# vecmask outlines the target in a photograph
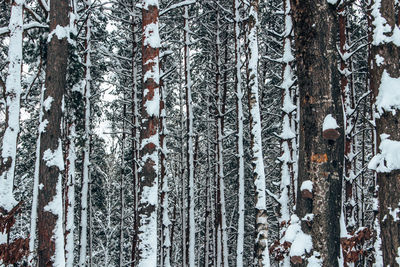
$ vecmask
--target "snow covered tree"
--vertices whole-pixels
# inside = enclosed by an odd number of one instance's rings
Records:
[[[339,250],[339,221],[341,206],[341,191],[343,156],[343,114],[340,96],[339,75],[337,64],[336,42],[338,30],[338,24],[336,20],[336,1],[316,1],[310,0],[301,2],[292,1],[294,24],[294,33],[300,106],[300,118],[299,127],[300,131],[298,189],[296,205],[296,217],[292,217],[292,225],[301,224],[301,228],[292,242],[290,254],[292,262],[305,266],[309,263],[333,266],[338,266]]]
[[[158,24],[159,16],[159,5],[158,0],[143,0],[142,5],[142,25],[143,29],[142,38],[143,43],[142,50],[143,93],[142,104],[141,140],[140,151],[140,159],[143,165],[140,167],[139,188],[138,218],[139,216],[137,251],[138,254],[136,259],[139,267],[152,266],[157,266],[157,235],[158,183],[158,176],[159,122],[160,93],[159,88],[160,71],[159,66],[159,50],[161,43],[159,35],[159,28]]]
[[[70,31],[68,14],[69,10],[69,1],[51,1],[49,9],[50,25],[50,32],[48,40],[47,62],[45,88],[43,99],[41,129],[39,180],[38,207],[38,265],[43,266],[49,265],[56,266],[65,266],[64,245],[63,220],[63,209],[62,172],[64,168],[62,141],[62,118],[64,103],[64,92],[66,85],[66,76],[68,52],[68,40]]]
[[[378,232],[382,241],[381,247],[383,254],[382,266],[399,266],[398,258],[400,254],[400,241],[399,237],[400,229],[398,213],[399,209],[400,193],[398,189],[400,186],[400,168],[398,155],[400,146],[400,137],[398,129],[398,124],[400,116],[397,110],[399,109],[398,92],[400,72],[399,74],[400,42],[399,33],[400,33],[398,17],[399,13],[398,5],[397,1],[387,0],[371,2],[372,36],[371,47],[370,87],[373,94],[373,119],[375,119],[376,129],[376,154],[369,164],[369,168],[375,170],[377,174],[378,197],[379,203],[379,213],[380,233]]]

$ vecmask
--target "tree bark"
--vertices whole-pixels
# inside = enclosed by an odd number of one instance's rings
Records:
[[[185,87],[186,91],[186,112],[187,140],[187,158],[188,190],[188,225],[189,223],[188,232],[188,247],[187,266],[194,267],[195,265],[195,230],[194,195],[194,173],[195,169],[194,162],[194,151],[193,138],[194,134],[193,129],[193,113],[191,92],[192,84],[191,78],[190,55],[190,38],[189,19],[189,15],[188,6],[184,6],[184,11],[184,59]]]
[[[258,59],[259,55],[258,50],[258,33],[257,29],[258,25],[258,10],[259,4],[258,0],[252,0],[250,3],[248,26],[248,49],[249,53],[248,70],[249,105],[250,113],[251,150],[253,171],[255,190],[255,209],[256,213],[255,232],[255,257],[254,261],[256,266],[270,266],[270,263],[268,247],[268,231],[266,193],[266,186],[262,146],[262,133],[259,97],[258,74]]]
[[[372,1],[372,41],[371,52],[370,87],[373,94],[372,102],[376,128],[376,133],[377,141],[376,146],[379,150],[370,163],[369,167],[375,170],[377,174],[380,232],[380,236],[382,241],[383,263],[384,266],[399,266],[398,259],[400,255],[400,226],[398,214],[400,195],[400,169],[399,164],[392,166],[389,165],[393,158],[389,155],[385,156],[385,144],[392,141],[391,146],[400,144],[400,133],[398,129],[398,125],[400,120],[399,103],[388,106],[383,104],[379,99],[385,98],[384,90],[387,86],[385,88],[385,81],[389,80],[394,81],[400,77],[399,64],[400,57],[399,42],[394,38],[399,32],[396,9],[394,0],[383,0],[381,1]],[[388,97],[392,98],[394,95],[386,95],[386,102]]]
[[[244,228],[245,220],[244,222],[245,210],[245,193],[244,184],[245,180],[244,173],[244,153],[243,128],[244,130],[243,122],[244,118],[243,107],[243,100],[244,93],[241,86],[242,81],[241,74],[241,61],[240,29],[239,25],[240,21],[240,17],[239,0],[233,0],[234,23],[235,67],[235,75],[234,73],[235,81],[236,102],[237,122],[237,133],[236,146],[237,152],[238,174],[238,223],[237,234],[236,259],[236,266],[243,266],[244,242],[244,235],[245,233]]]
[[[308,214],[313,214],[313,219],[310,223],[302,220],[302,231],[311,236],[313,249],[306,256],[306,261],[299,265],[304,266],[312,260],[320,262],[324,266],[338,266],[339,250],[339,235],[340,231],[339,222],[341,207],[341,186],[342,180],[344,135],[343,128],[343,114],[340,96],[339,75],[337,64],[336,42],[338,31],[336,6],[330,4],[326,1],[312,0],[302,1],[292,0],[298,78],[300,101],[300,131],[298,189],[296,207],[296,214],[301,220]],[[340,127],[323,133],[323,123],[330,113]],[[312,183],[312,192],[301,191],[302,186],[305,181]]]
[[[22,89],[21,84],[23,33],[23,10],[24,0],[15,0],[11,2],[11,12],[9,24],[10,35],[8,56],[9,64],[5,87],[5,93],[4,97],[6,109],[5,116],[5,130],[1,142],[0,173],[0,216],[6,216],[9,211],[17,204],[13,194],[15,166],[18,136],[20,128],[19,119],[20,121],[20,97]],[[7,233],[0,232],[0,244],[6,243],[7,239]]]
[[[158,160],[159,138],[159,109],[160,103],[159,80],[159,51],[160,43],[158,27],[158,22],[159,6],[157,0],[143,0],[142,5],[142,52],[143,90],[142,109],[140,154],[142,165],[139,173],[140,177],[138,213],[139,220],[138,243],[138,267],[157,266],[157,232],[158,186]]]
[[[62,187],[62,177],[61,172],[64,168],[62,145],[61,121],[63,110],[64,91],[66,87],[66,73],[68,50],[67,35],[69,23],[68,14],[69,8],[68,1],[53,0],[50,4],[50,33],[48,38],[47,65],[45,84],[44,103],[42,110],[43,114],[43,120],[42,122],[43,130],[41,134],[40,151],[39,183],[40,187],[38,198],[38,229],[39,233],[38,248],[38,262],[39,266],[64,266],[65,262],[64,251],[63,216]],[[63,31],[67,31],[67,34],[62,34]]]

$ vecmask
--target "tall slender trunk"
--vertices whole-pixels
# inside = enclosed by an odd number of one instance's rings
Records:
[[[216,111],[216,133],[217,147],[216,151],[217,173],[217,188],[216,186],[217,194],[216,198],[217,210],[217,225],[216,223],[217,235],[216,245],[217,253],[217,266],[228,266],[228,254],[226,220],[225,195],[224,174],[223,144],[223,97],[221,85],[221,72],[220,45],[221,44],[220,37],[221,29],[220,22],[220,14],[218,10],[217,13],[216,48],[215,52],[216,58],[216,90],[215,88],[217,110]]]
[[[19,123],[20,117],[20,97],[22,88],[21,84],[23,32],[23,10],[24,0],[13,0],[11,3],[11,12],[9,24],[10,36],[9,43],[8,56],[9,64],[5,88],[5,105],[6,109],[5,120],[5,129],[1,143],[0,172],[0,215],[5,216],[17,203],[14,197],[13,192],[16,154],[17,146],[17,141],[20,127]],[[0,232],[0,244],[7,243],[7,233]]]
[[[338,259],[340,255],[339,233],[340,235],[341,187],[342,181],[344,136],[343,113],[340,96],[339,73],[337,66],[338,62],[336,44],[338,29],[336,5],[330,4],[326,1],[310,0],[300,2],[293,0],[292,5],[293,11],[297,69],[300,98],[300,136],[298,190],[296,205],[296,214],[300,220],[302,233],[298,238],[292,243],[301,242],[305,245],[301,252],[295,250],[291,251],[292,261],[306,267],[307,263],[317,263],[323,266],[338,266]],[[299,257],[305,254],[305,262]],[[309,242],[303,242],[308,238]],[[313,214],[312,218],[308,214]]]
[[[374,257],[373,261],[379,266],[383,264],[382,240],[380,235],[379,210],[378,199],[377,176],[376,172],[373,172],[372,183],[374,189],[373,196],[373,229],[375,233],[374,238]],[[367,64],[368,70],[367,74],[366,89],[368,91],[372,91],[371,84],[371,80],[373,68],[373,62],[374,60],[372,50],[373,32],[372,23],[373,19],[372,14],[372,8],[373,2],[369,0],[367,6],[366,10],[367,24],[367,43],[368,53]],[[375,156],[377,152],[377,139],[376,126],[371,131],[371,155]],[[372,124],[375,125],[375,119],[373,110],[374,108],[374,97],[372,92],[370,95],[370,108],[371,110],[369,119]]]
[[[396,161],[400,147],[400,133],[398,130],[398,123],[400,119],[400,104],[397,98],[400,76],[399,66],[400,52],[399,47],[400,43],[397,37],[399,34],[398,16],[394,0],[376,0],[372,2],[371,10],[372,18],[372,32],[373,36],[372,41],[371,52],[370,87],[373,94],[373,110],[376,127],[378,153],[374,157],[369,164],[369,168],[375,170],[377,174],[379,213],[380,235],[382,241],[383,263],[384,266],[399,266],[400,248],[400,228],[398,215],[400,198],[400,163]]]
[[[90,101],[91,95],[91,17],[90,19],[91,14],[90,10],[91,6],[91,0],[86,1],[86,6],[88,10],[88,18],[86,22],[86,30],[85,43],[86,53],[84,63],[85,61],[85,88],[84,93],[85,107],[84,116],[85,125],[84,140],[85,140],[83,152],[83,163],[82,180],[81,199],[80,238],[80,248],[79,261],[78,265],[82,267],[86,265],[87,247],[87,231],[88,203],[89,168],[90,162],[90,133],[91,111],[91,105]]]
[[[253,172],[255,189],[256,230],[254,263],[258,266],[270,266],[270,263],[268,247],[268,231],[266,197],[266,185],[264,167],[262,145],[262,133],[258,87],[258,35],[257,30],[258,24],[258,0],[251,0],[250,5],[248,24],[249,29],[248,36],[249,62],[248,61],[249,83],[248,85],[249,89],[250,127],[251,135],[251,145]]]
[[[39,179],[40,154],[41,133],[44,131],[43,114],[43,102],[45,87],[43,86],[41,90],[40,98],[39,121],[38,134],[36,144],[35,162],[34,179],[33,183],[32,204],[30,220],[30,233],[29,248],[28,263],[35,267],[35,260],[37,253],[36,248],[37,228],[38,206]]]
[[[137,44],[136,23],[135,17],[133,15],[132,20],[131,28],[132,36],[132,59],[131,63],[132,67],[132,101],[132,126],[131,130],[132,148],[132,161],[133,183],[133,192],[134,212],[133,233],[132,242],[131,267],[135,267],[135,257],[137,245],[138,221],[138,198],[139,178],[139,174],[138,172],[139,168],[138,164],[139,160],[139,141],[140,137],[139,126],[139,109],[137,75]],[[132,6],[132,11],[134,8]]]
[[[279,159],[281,163],[281,170],[280,193],[279,202],[280,208],[279,227],[280,225],[279,235],[282,239],[287,229],[288,223],[292,214],[295,200],[295,190],[294,186],[296,177],[293,164],[297,160],[295,151],[297,148],[296,139],[297,137],[295,123],[296,119],[295,116],[297,108],[295,103],[293,103],[295,93],[293,88],[295,80],[292,65],[293,65],[294,57],[292,53],[292,22],[290,0],[283,0],[284,10],[285,29],[284,30],[283,35],[282,76],[282,81],[280,86],[282,91],[282,101],[281,105],[282,115],[282,131],[280,135],[281,141],[280,149],[281,155]],[[288,266],[290,263],[290,257],[285,253],[284,258],[281,262],[281,266]]]
[[[75,137],[76,139],[75,124],[75,118],[69,128],[68,143],[68,150],[67,165],[68,167],[66,171],[67,173],[66,189],[65,212],[65,249],[66,267],[72,267],[74,262],[74,238],[75,222],[74,218],[75,214],[75,184],[76,156]]]
[[[187,265],[191,267],[195,266],[195,230],[194,197],[194,153],[193,138],[194,134],[193,129],[193,114],[191,92],[192,83],[191,78],[190,55],[190,38],[189,19],[189,15],[188,6],[184,6],[184,11],[184,54],[185,52],[184,59],[185,87],[186,91],[186,98],[187,142],[187,162],[188,184],[188,236],[189,237],[188,244],[188,250]]]
[[[161,96],[160,107],[160,166],[161,196],[161,201],[160,205],[161,209],[161,227],[162,225],[161,234],[161,261],[160,266],[165,267],[171,267],[170,250],[171,245],[170,232],[170,228],[171,222],[169,216],[168,210],[169,204],[169,173],[167,167],[167,159],[168,151],[165,138],[167,134],[166,119],[166,91],[164,83],[162,79],[160,79],[160,94]]]
[[[48,38],[47,61],[46,79],[45,80],[44,104],[41,110],[43,113],[43,130],[41,134],[40,151],[40,156],[39,179],[40,188],[38,196],[38,229],[39,233],[38,248],[38,262],[39,266],[65,266],[63,222],[62,179],[61,173],[64,169],[62,143],[62,131],[61,131],[64,95],[64,91],[66,87],[66,78],[68,51],[67,35],[60,33],[60,29],[66,31],[69,23],[68,15],[69,7],[68,1],[52,0],[50,3],[50,33]]]
[[[125,173],[125,150],[126,128],[126,122],[125,124],[126,116],[126,101],[125,94],[124,92],[123,103],[123,111],[122,120],[123,120],[121,144],[121,165],[120,188],[120,210],[119,243],[119,265],[120,267],[124,266],[123,264],[124,240],[124,233],[125,201],[124,187]]]
[[[235,83],[236,99],[237,121],[237,145],[238,175],[238,221],[236,257],[236,266],[243,266],[244,242],[244,215],[245,211],[244,194],[245,196],[244,187],[244,158],[243,135],[243,120],[244,120],[242,99],[244,94],[241,85],[242,81],[241,76],[241,63],[240,56],[241,58],[240,31],[239,24],[241,19],[239,9],[239,0],[233,0],[234,24],[235,50]]]
[[[157,220],[158,198],[158,160],[159,138],[159,107],[160,103],[159,82],[159,53],[160,41],[158,27],[158,17],[159,9],[158,0],[142,0],[142,36],[143,44],[142,49],[143,93],[142,110],[140,155],[142,163],[140,170],[140,199],[138,207],[139,224],[138,239],[138,267],[157,266]]]
[[[354,141],[352,136],[354,131],[354,117],[352,113],[354,108],[354,101],[352,91],[351,93],[352,88],[349,77],[351,74],[351,67],[346,54],[348,45],[347,36],[347,14],[345,6],[341,6],[338,10],[339,32],[339,50],[341,55],[340,66],[340,83],[342,98],[344,114],[345,143],[344,147],[344,171],[343,175],[345,184],[344,189],[345,196],[343,205],[344,207],[344,216],[346,229],[342,229],[349,233],[353,231],[355,227],[356,220],[354,212],[354,204],[353,180],[354,174],[352,170],[352,165],[353,145]]]
[[[211,205],[211,200],[212,190],[210,190],[211,183],[210,179],[212,170],[211,161],[211,148],[210,141],[211,143],[210,126],[210,96],[206,96],[206,103],[207,109],[206,122],[207,154],[207,166],[206,183],[205,194],[206,198],[205,217],[204,216],[205,224],[205,234],[204,257],[204,267],[208,267],[210,262],[210,243],[211,245],[210,236],[210,227]]]
[[[179,171],[180,176],[181,186],[181,225],[182,247],[182,266],[185,267],[187,263],[188,242],[187,233],[187,218],[186,214],[187,210],[187,199],[186,195],[187,187],[187,182],[184,176],[185,172],[185,167],[184,160],[185,156],[184,149],[185,136],[184,123],[185,123],[183,110],[184,104],[184,92],[182,87],[180,87],[180,97],[179,101],[180,107],[180,145],[181,149],[180,154],[180,173]]]

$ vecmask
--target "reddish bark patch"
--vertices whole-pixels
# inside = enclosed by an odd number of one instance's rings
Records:
[[[308,191],[310,190],[305,189],[301,191],[301,194],[302,198],[307,199],[312,199],[313,195],[312,192]]]
[[[324,163],[328,161],[328,158],[326,153],[324,154],[315,154],[313,153],[311,157],[311,161],[313,162],[320,163]]]
[[[294,257],[290,257],[292,258],[290,259],[293,264],[301,264],[303,260],[302,260],[301,256],[292,256]]]
[[[338,139],[340,136],[340,132],[335,129],[328,129],[324,131],[323,132],[323,138],[327,140],[334,140],[334,141]]]

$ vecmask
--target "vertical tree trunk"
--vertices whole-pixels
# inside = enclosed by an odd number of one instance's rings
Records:
[[[354,117],[352,114],[354,107],[354,101],[352,92],[352,88],[349,77],[351,74],[351,67],[346,54],[348,45],[347,36],[347,15],[345,6],[340,6],[338,10],[339,32],[339,51],[341,55],[340,66],[340,83],[344,114],[344,130],[345,134],[344,157],[344,171],[343,176],[345,185],[344,190],[345,196],[343,206],[344,204],[344,213],[346,229],[342,229],[349,233],[355,230],[355,224],[356,220],[354,212],[354,204],[353,180],[354,174],[352,170],[352,164],[353,146],[354,139],[352,136],[354,132],[355,125],[354,124]]]
[[[241,76],[241,64],[240,33],[239,22],[240,24],[239,0],[233,0],[234,24],[235,52],[235,83],[236,99],[237,121],[237,144],[236,144],[238,164],[238,222],[237,235],[236,262],[236,266],[243,266],[244,242],[244,222],[245,208],[244,197],[245,193],[244,188],[244,158],[243,135],[243,122],[244,118],[243,111],[243,104],[242,100],[244,94],[241,85],[242,81]]]
[[[29,248],[28,263],[35,267],[34,259],[36,259],[37,251],[35,247],[36,246],[37,228],[38,206],[39,181],[40,154],[41,132],[43,132],[45,124],[43,124],[43,102],[45,87],[43,86],[41,90],[40,99],[39,123],[37,140],[36,141],[35,163],[34,178],[33,184],[32,203],[31,214],[30,221],[30,233]]]
[[[281,155],[279,159],[281,164],[281,171],[280,192],[279,203],[280,207],[279,230],[279,237],[283,237],[286,231],[290,218],[293,213],[293,209],[295,200],[295,190],[294,186],[296,177],[293,163],[297,160],[295,151],[297,148],[296,139],[297,137],[295,123],[296,119],[295,116],[297,108],[295,103],[293,103],[295,93],[293,87],[295,80],[292,66],[293,66],[294,57],[292,53],[292,22],[290,0],[283,0],[285,25],[283,42],[282,69],[282,81],[280,86],[282,91],[282,101],[281,105],[282,115],[282,131],[280,135],[281,143],[280,147]],[[281,264],[283,266],[288,266],[290,263],[290,258],[285,254]]]
[[[68,150],[67,165],[68,167],[66,171],[67,173],[66,191],[65,210],[65,247],[66,267],[72,267],[74,263],[74,241],[75,219],[74,221],[75,211],[74,209],[75,205],[75,167],[76,155],[75,140],[76,136],[75,127],[75,118],[74,120],[69,128],[68,143]]]
[[[258,266],[270,266],[270,263],[268,247],[268,228],[266,206],[266,185],[264,167],[262,145],[262,132],[258,89],[258,34],[257,30],[258,24],[258,0],[252,0],[250,3],[249,17],[248,22],[248,40],[249,58],[248,67],[249,79],[248,83],[249,93],[250,124],[252,161],[255,190],[256,230],[254,263]]]
[[[14,178],[17,142],[20,126],[19,124],[20,114],[21,76],[22,66],[23,10],[24,0],[13,0],[11,3],[11,12],[9,26],[10,34],[8,56],[9,64],[5,88],[5,107],[6,105],[5,131],[2,138],[0,164],[0,215],[5,216],[17,203],[13,194]],[[0,244],[7,243],[7,233],[0,232]]]
[[[138,267],[157,266],[157,219],[158,197],[158,159],[159,137],[159,107],[160,103],[159,82],[159,53],[160,41],[158,27],[158,15],[159,9],[158,0],[143,0],[142,5],[142,17],[143,45],[142,49],[143,93],[142,110],[140,155],[142,164],[140,171],[140,199],[138,207],[139,222],[138,241]]]
[[[184,125],[185,121],[183,107],[184,109],[184,89],[180,86],[180,97],[179,101],[180,107],[180,145],[181,149],[180,154],[180,170],[181,192],[181,225],[182,247],[182,266],[185,267],[187,263],[188,242],[187,231],[187,215],[186,217],[187,211],[187,198],[186,194],[187,188],[187,182],[184,175],[185,173],[185,165],[184,161],[185,155],[184,151],[185,135]]]
[[[124,241],[124,233],[125,201],[124,187],[125,173],[125,150],[126,128],[126,122],[125,124],[126,116],[126,101],[125,94],[124,92],[123,103],[123,109],[122,120],[123,120],[122,124],[121,151],[121,165],[120,188],[120,210],[119,243],[119,267],[125,266],[123,264]]]
[[[216,186],[217,193],[216,197],[217,213],[216,225],[217,237],[216,243],[217,255],[217,266],[228,266],[228,252],[227,239],[226,218],[225,199],[224,170],[223,147],[223,108],[224,102],[221,85],[221,61],[219,53],[220,53],[220,14],[218,10],[217,13],[216,48],[215,52],[216,58],[216,87],[215,91],[217,111],[216,112],[216,133],[217,147],[216,151],[217,173],[217,188]]]
[[[400,55],[399,47],[400,43],[398,37],[400,29],[397,24],[397,14],[394,0],[386,0],[376,1],[372,1],[371,13],[372,15],[372,32],[373,36],[372,41],[371,52],[370,87],[373,94],[373,109],[376,126],[377,142],[378,152],[370,162],[369,167],[377,172],[379,211],[380,235],[382,241],[383,261],[383,266],[399,266],[398,260],[400,256],[400,227],[398,214],[399,210],[400,194],[400,163],[396,162],[400,145],[400,133],[398,129],[398,125],[400,118],[399,108],[400,104],[397,98],[398,92],[400,73],[399,69],[400,65],[399,61]]]
[[[304,266],[308,263],[318,263],[324,266],[338,266],[340,225],[339,220],[341,208],[341,185],[342,179],[344,134],[343,129],[343,114],[340,96],[339,75],[337,66],[336,39],[338,33],[336,5],[328,4],[328,1],[309,0],[300,2],[293,0],[292,2],[294,23],[298,78],[300,94],[300,136],[298,190],[296,206],[296,214],[300,219],[303,232],[312,239],[312,246],[303,249],[302,253],[292,253],[291,256],[301,256],[307,251],[306,260],[300,265]],[[312,217],[306,216],[313,213]],[[301,258],[297,263],[302,262]]]
[[[132,147],[132,162],[133,182],[132,193],[133,191],[134,212],[133,233],[132,242],[131,267],[135,267],[135,258],[137,246],[138,220],[138,202],[139,174],[138,172],[139,168],[138,164],[139,160],[139,141],[140,137],[139,126],[139,111],[138,107],[139,103],[138,98],[137,71],[136,59],[137,55],[137,48],[136,21],[134,16],[132,16],[131,33],[132,31],[132,62],[131,60],[132,68],[132,85],[133,83],[132,92],[132,127],[131,131]],[[134,8],[132,5],[132,13]]]
[[[85,46],[86,50],[85,61],[85,89],[84,93],[85,107],[84,116],[85,125],[84,140],[85,140],[83,152],[82,190],[81,193],[81,212],[80,225],[81,229],[80,234],[80,243],[79,266],[83,267],[86,265],[87,247],[87,228],[88,206],[88,194],[89,176],[90,154],[90,133],[91,111],[91,105],[90,101],[91,95],[91,17],[90,19],[91,14],[90,10],[91,6],[91,0],[86,1],[86,7],[88,11],[88,18],[86,24],[86,31]]]
[[[170,232],[170,227],[171,223],[168,212],[169,202],[169,173],[167,167],[167,157],[168,151],[165,138],[167,134],[166,119],[166,92],[163,80],[160,78],[160,93],[161,97],[160,106],[160,163],[161,200],[161,204],[160,202],[161,212],[161,227],[162,225],[161,234],[161,261],[160,266],[165,267],[171,267],[170,258],[170,249],[171,245]]]
[[[185,52],[184,59],[185,87],[186,91],[186,98],[187,142],[187,162],[188,184],[188,225],[189,223],[188,232],[188,249],[187,266],[194,267],[195,265],[195,230],[194,205],[194,158],[193,135],[194,137],[193,128],[193,114],[191,92],[192,83],[191,79],[190,56],[190,38],[189,19],[189,15],[188,6],[184,6],[184,11],[184,54]]]
[[[369,119],[373,126],[376,126],[375,121],[373,109],[374,109],[374,96],[372,92],[371,84],[371,80],[373,69],[373,64],[374,60],[372,51],[373,31],[372,23],[373,19],[372,14],[372,9],[373,1],[369,1],[366,8],[367,26],[367,44],[368,52],[367,65],[368,69],[366,85],[366,90],[371,91],[370,98],[370,108],[371,110]],[[376,172],[373,172],[372,185],[374,189],[373,196],[373,229],[375,233],[374,237],[374,255],[373,262],[379,266],[383,265],[383,261],[382,242],[380,234],[379,211],[378,199],[377,176]],[[372,156],[376,155],[377,142],[377,138],[376,127],[371,130],[371,152]]]
[[[61,121],[63,110],[64,91],[66,87],[66,72],[68,52],[67,36],[69,33],[68,27],[69,22],[68,15],[69,8],[68,1],[53,0],[50,4],[50,33],[48,38],[47,63],[46,77],[45,81],[44,104],[41,112],[43,112],[43,130],[41,135],[40,150],[40,156],[39,179],[40,188],[38,196],[38,229],[39,233],[38,252],[38,262],[39,266],[65,266],[64,245],[63,220],[62,177],[61,172],[64,168],[62,145],[61,136]]]
[[[211,183],[210,179],[212,171],[211,160],[211,148],[210,141],[211,143],[210,126],[210,96],[207,94],[206,99],[207,113],[206,118],[207,152],[207,166],[206,183],[205,194],[206,198],[205,217],[204,216],[205,224],[205,234],[204,257],[204,267],[208,267],[210,263],[210,246],[211,242],[210,237],[210,228],[211,206],[211,200],[212,190],[210,190]]]

